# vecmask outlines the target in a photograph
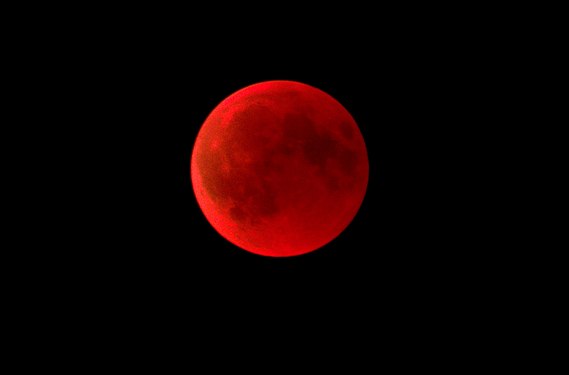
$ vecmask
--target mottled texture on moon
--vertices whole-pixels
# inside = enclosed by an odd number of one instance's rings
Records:
[[[368,181],[369,166],[364,140],[353,118],[339,102],[319,89],[300,83],[288,81],[270,81],[253,85],[236,92],[220,103],[207,118],[199,133],[194,146],[191,163],[191,177],[197,200],[207,219],[220,234],[235,245],[257,254],[276,257],[299,255],[318,249],[338,236],[352,221],[363,201]]]

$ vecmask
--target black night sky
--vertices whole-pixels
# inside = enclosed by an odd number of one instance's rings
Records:
[[[54,266],[48,283],[66,303],[91,306],[95,315],[114,310],[134,333],[138,323],[148,322],[147,334],[161,337],[159,325],[186,336],[193,326],[204,324],[238,336],[271,329],[275,335],[286,335],[281,323],[288,322],[301,331],[310,326],[321,334],[367,332],[374,337],[389,337],[401,344],[403,336],[460,321],[478,310],[481,298],[498,300],[500,291],[495,288],[504,261],[479,234],[486,229],[486,213],[479,211],[491,183],[475,165],[485,157],[476,140],[491,133],[487,113],[489,76],[492,66],[476,50],[475,36],[450,21],[444,26],[404,12],[393,18],[381,16],[381,22],[356,22],[354,27],[333,22],[262,37],[263,25],[209,35],[208,29],[180,18],[120,18],[72,35],[64,28],[60,44],[50,44],[43,56],[62,74],[49,75],[48,82],[59,87],[67,109],[66,120],[74,124],[70,153],[65,156],[74,180],[67,191],[72,200],[71,223],[65,229],[68,247],[41,257]],[[354,116],[366,142],[370,166],[368,190],[362,207],[350,226],[337,239],[311,254],[289,258],[267,258],[243,251],[220,236],[209,224],[198,207],[190,182],[190,157],[194,141],[202,123],[217,104],[238,89],[265,80],[289,80],[307,83],[332,95]]]
[[[139,285],[138,293],[151,289],[156,297],[166,298],[188,294],[208,296],[222,301],[239,297],[243,304],[284,299],[294,304],[311,303],[319,298],[341,304],[386,299],[406,304],[442,298],[446,301],[474,285],[470,276],[477,261],[473,252],[474,238],[462,235],[469,230],[461,211],[475,200],[476,196],[463,193],[462,159],[457,156],[469,141],[465,128],[473,125],[461,85],[470,84],[474,78],[459,65],[447,61],[454,58],[446,46],[437,47],[420,40],[409,40],[405,48],[386,42],[379,45],[380,51],[360,50],[348,44],[334,44],[320,51],[291,43],[254,51],[239,47],[235,53],[209,55],[205,52],[178,48],[178,41],[171,44],[158,43],[136,51],[101,73],[104,89],[109,91],[101,101],[104,119],[105,147],[112,146],[111,160],[104,160],[110,180],[105,180],[103,205],[107,206],[104,232],[113,234],[101,242],[99,260],[118,284]],[[210,111],[228,95],[250,84],[273,79],[300,81],[327,91],[348,109],[358,124],[366,142],[370,165],[370,176],[367,194],[359,213],[347,230],[324,248],[304,256],[282,259],[265,258],[240,250],[217,234],[200,211],[192,191],[189,172],[190,155],[197,132]]]

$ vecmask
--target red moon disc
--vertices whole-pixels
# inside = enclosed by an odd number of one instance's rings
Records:
[[[191,159],[191,178],[197,201],[208,221],[226,239],[245,250],[260,255],[275,257],[295,256],[316,250],[336,238],[351,222],[362,204],[368,183],[369,165],[365,143],[356,122],[341,104],[325,92],[305,84],[289,81],[266,81],[246,87],[225,98],[209,115],[198,133]]]

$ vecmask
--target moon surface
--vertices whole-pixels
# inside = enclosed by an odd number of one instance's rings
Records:
[[[364,139],[354,119],[342,105],[327,93],[306,84],[290,81],[267,81],[248,86],[234,93],[221,102],[209,115],[199,131],[191,156],[191,177],[196,199],[206,218],[218,233],[232,243],[247,251],[264,256],[281,257],[301,255],[322,247],[338,236],[351,222],[362,204],[368,183],[369,165]]]

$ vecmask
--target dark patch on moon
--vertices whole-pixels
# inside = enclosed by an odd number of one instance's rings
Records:
[[[318,172],[324,179],[330,189],[336,190],[341,186],[345,186],[356,180],[352,177],[355,168],[358,164],[358,157],[357,152],[350,148],[333,134],[325,131],[319,131],[315,123],[306,115],[295,113],[286,115],[284,127],[283,141],[285,145],[295,145],[302,154],[306,161],[317,168]],[[340,131],[343,136],[348,139],[352,139],[354,135],[353,123],[343,122],[340,127]],[[331,166],[338,165],[340,171],[330,170]],[[288,153],[291,151],[284,146],[284,152]]]
[[[338,141],[328,134],[319,134],[309,140],[305,145],[303,152],[307,161],[312,164],[316,165],[321,170],[325,169],[326,163],[329,159],[338,159],[338,157],[342,148]]]
[[[306,115],[299,113],[293,112],[287,114],[284,119],[283,128],[284,126],[282,140],[286,143],[297,144],[300,142],[304,142],[314,137],[317,133],[314,122]]]
[[[351,175],[360,164],[359,161],[359,157],[358,153],[357,153],[352,150],[346,148],[342,150],[340,156],[337,161],[343,174],[347,176]]]
[[[256,171],[251,171],[251,172],[241,176],[238,178],[236,183],[242,185],[242,189],[239,189],[231,191],[231,198],[235,204],[241,205],[245,214],[248,218],[253,218],[270,216],[276,214],[278,211],[275,194],[270,185],[263,180],[258,183],[254,183],[258,178]]]
[[[234,205],[230,210],[230,214],[233,219],[238,222],[246,222],[255,224],[261,219],[274,215],[279,211],[276,203],[275,194],[270,191],[264,186],[259,187],[255,185],[247,184],[247,188],[240,191],[238,190],[233,190],[228,198],[232,201]]]
[[[348,140],[352,140],[354,138],[355,132],[354,126],[349,122],[348,121],[344,121],[340,123],[340,131],[343,137]]]
[[[243,210],[243,209],[238,206],[235,206],[230,209],[230,215],[233,220],[238,221],[242,221],[246,216]]]
[[[271,189],[271,185],[264,180],[259,178],[259,170],[252,168],[248,170],[239,165],[239,160],[228,158],[227,171],[224,173],[221,168],[221,154],[209,155],[207,158],[204,154],[200,159],[200,169],[205,188],[211,198],[219,204],[223,206],[231,204],[235,206],[230,211],[231,217],[237,221],[248,220],[253,223],[256,219],[276,214],[279,210],[277,204],[275,196],[275,192]]]

